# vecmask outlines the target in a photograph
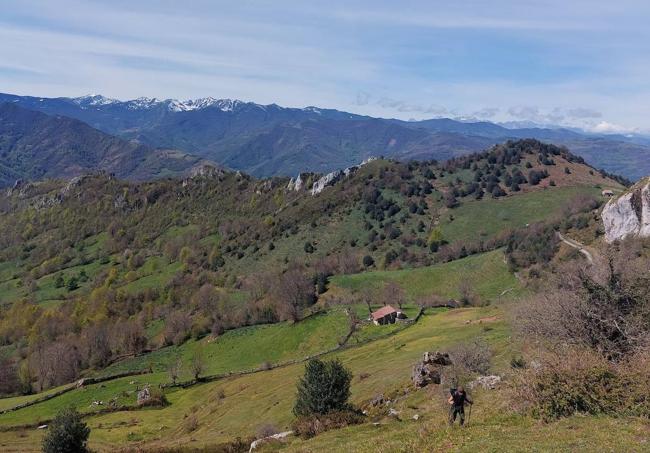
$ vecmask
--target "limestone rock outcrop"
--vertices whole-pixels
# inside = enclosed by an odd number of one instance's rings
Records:
[[[413,368],[411,378],[415,387],[420,388],[424,387],[430,384],[440,384],[442,380],[442,374],[441,369],[452,364],[451,360],[448,353],[443,353],[436,351],[435,353],[425,352],[421,361],[418,361]]]
[[[650,237],[650,178],[646,178],[635,185],[624,194],[614,198],[610,199],[603,209],[602,215],[605,231],[605,239],[609,243],[629,237]]]

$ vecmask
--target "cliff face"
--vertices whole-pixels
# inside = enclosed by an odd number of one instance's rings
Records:
[[[627,192],[619,197],[611,199],[605,206],[602,213],[602,217],[605,229],[605,238],[608,243],[623,239],[629,236],[644,237],[650,237],[650,178],[646,178],[634,186]]]

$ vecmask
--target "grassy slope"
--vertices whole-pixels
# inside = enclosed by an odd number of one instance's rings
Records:
[[[397,405],[403,421],[383,419],[379,428],[369,424],[324,434],[308,441],[294,439],[284,447],[289,451],[315,452],[385,451],[529,451],[532,444],[538,445],[538,451],[642,451],[640,442],[648,441],[648,424],[642,420],[584,417],[575,417],[555,423],[541,424],[527,417],[509,414],[504,395],[498,392],[475,391],[474,395],[477,402],[472,415],[472,427],[466,430],[445,428],[445,409],[440,389],[434,386],[411,394]],[[282,429],[289,426],[296,380],[302,372],[302,366],[298,365],[262,373],[202,385],[169,393],[170,406],[164,409],[101,415],[88,420],[92,428],[91,445],[102,452],[118,445],[168,446],[173,445],[195,447],[216,443],[236,436],[252,434],[260,424],[271,422]],[[497,352],[496,369],[503,369],[511,353],[509,331],[499,308],[457,309],[425,316],[419,324],[396,335],[336,354],[355,374],[352,391],[354,401],[359,403],[379,393],[395,390],[408,382],[411,366],[424,350],[442,349],[454,343],[479,336],[484,337]],[[15,433],[0,433],[0,446],[6,449],[35,448],[42,433],[31,429],[21,437]],[[199,420],[199,429],[189,434],[183,430],[184,416],[195,412]],[[470,321],[497,315],[497,320],[489,324],[490,330],[485,330],[486,324]],[[416,412],[422,417],[417,422],[410,419]],[[370,376],[362,381],[357,377],[363,372]],[[218,396],[221,390],[226,395],[223,399]]]
[[[187,439],[179,429],[184,415],[197,405],[202,427],[192,435],[206,444],[254,432],[257,426],[266,421],[285,426],[290,422],[295,380],[302,371],[302,364],[267,372],[210,383],[183,390],[171,391],[168,396],[173,405],[168,408],[131,413],[127,416],[121,413],[104,415],[91,419],[91,426],[109,426],[127,418],[138,419],[137,437],[151,441],[158,437]],[[337,354],[356,374],[369,373],[369,377],[362,382],[355,379],[354,396],[356,401],[370,398],[376,393],[400,384],[408,379],[411,363],[425,350],[456,342],[460,339],[485,334],[501,351],[507,348],[507,327],[501,321],[496,328],[486,333],[479,324],[464,324],[467,319],[490,316],[498,312],[497,308],[450,311],[442,310],[426,316],[416,325],[387,338],[364,344]],[[333,310],[327,315],[317,316],[295,326],[280,325],[251,328],[230,332],[206,347],[210,358],[209,373],[230,369],[250,368],[265,360],[282,360],[329,348],[345,332],[346,322],[341,310]],[[82,410],[92,410],[91,402],[97,400],[107,401],[118,395],[118,403],[133,404],[135,387],[168,380],[163,371],[151,375],[122,379],[72,392],[44,403],[0,417],[0,426],[15,425],[48,418],[58,409],[72,403]],[[115,365],[111,371],[133,368],[152,362],[156,371],[164,368],[164,361],[172,356],[166,350],[156,354]],[[93,439],[99,442],[127,442],[126,435],[135,429],[133,425],[128,432],[124,428],[94,429]],[[480,266],[462,266],[464,275],[477,281],[494,279],[496,274],[482,272]],[[371,327],[362,330],[361,339],[382,334],[391,330]],[[456,273],[457,262],[433,267],[435,272]],[[491,260],[500,255],[496,252],[482,257],[470,257],[468,261]],[[180,349],[183,356],[188,356],[194,343],[190,341]],[[501,275],[496,279],[504,284],[503,288],[494,288],[494,292],[506,289],[505,284],[514,283]],[[218,389],[223,389],[227,395],[224,400],[215,399]],[[492,266],[506,272],[503,262],[497,260]]]
[[[445,240],[452,242],[460,240],[466,241],[480,239],[487,239],[506,229],[523,228],[527,224],[544,220],[554,216],[559,216],[568,200],[578,195],[584,194],[599,196],[600,190],[593,187],[580,186],[582,187],[560,187],[547,190],[535,191],[498,199],[487,199],[479,201],[467,201],[459,207],[449,211],[441,219],[441,227]],[[454,220],[449,220],[452,215]]]
[[[93,431],[93,443],[97,447],[126,443],[130,432],[155,444],[158,437],[171,444],[204,445],[251,433],[262,423],[271,422],[284,428],[290,423],[295,383],[303,368],[301,364],[266,372],[214,382],[167,393],[172,405],[164,409],[102,415],[89,419]],[[335,354],[358,375],[367,372],[370,376],[362,381],[355,379],[353,386],[353,399],[358,402],[371,398],[375,394],[400,385],[408,381],[411,365],[424,350],[440,348],[458,341],[482,335],[498,348],[504,351],[508,346],[508,330],[503,322],[495,323],[493,329],[486,332],[479,323],[466,324],[465,321],[498,314],[498,310],[493,308],[450,311],[425,316],[420,323],[395,335]],[[61,397],[28,409],[0,417],[0,425],[13,425],[45,416],[57,407],[61,407],[69,402]],[[126,378],[109,383],[102,389],[89,389],[80,398],[83,404],[88,404],[102,392],[109,393],[124,381],[135,379]],[[184,415],[196,411],[200,421],[200,429],[190,434],[183,433],[182,426]],[[135,419],[138,423],[117,426],[121,421]],[[225,399],[218,398],[219,389],[225,392]],[[12,436],[4,435],[0,437],[5,443]],[[72,399],[77,391],[66,394]]]
[[[512,296],[519,294],[520,290],[515,277],[507,271],[502,251],[495,251],[473,256],[443,264],[420,268],[394,271],[384,271],[368,272],[360,274],[335,276],[330,283],[333,290],[344,289],[356,291],[366,287],[379,288],[388,281],[395,281],[405,289],[407,298],[413,300],[426,295],[435,294],[449,298],[459,298],[459,285],[466,280],[468,275],[472,275],[472,281],[473,290],[486,300],[494,301],[498,299],[502,292],[508,289],[516,289],[513,295],[511,290],[508,294]]]
[[[179,356],[184,362],[188,361],[198,347],[203,347],[208,364],[205,374],[217,374],[232,371],[257,368],[265,362],[276,363],[303,357],[335,347],[339,339],[347,333],[347,319],[342,310],[334,310],[324,314],[318,314],[296,324],[288,323],[247,327],[230,331],[213,340],[189,341],[179,346],[168,347],[146,355],[116,363],[102,371],[101,375],[110,375],[125,371],[143,369],[151,366],[155,372],[165,372],[166,366]]]

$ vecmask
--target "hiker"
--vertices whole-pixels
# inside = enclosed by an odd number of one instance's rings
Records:
[[[472,405],[473,401],[469,397],[462,386],[460,386],[456,389],[450,389],[450,396],[448,400],[450,407],[449,419],[449,423],[451,426],[455,422],[457,414],[459,417],[461,426],[464,426],[465,418],[464,407],[466,403]]]

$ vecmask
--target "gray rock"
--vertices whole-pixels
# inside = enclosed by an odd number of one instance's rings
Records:
[[[493,390],[501,383],[502,379],[499,375],[489,375],[487,376],[481,376],[476,379],[469,384],[470,389],[476,388],[476,387],[480,386],[484,389],[489,390]]]
[[[413,383],[416,387],[421,388],[431,384],[440,384],[442,379],[441,368],[452,364],[449,354],[436,351],[435,353],[427,352],[423,353],[423,359],[414,365],[411,378]]]
[[[145,403],[151,398],[151,394],[149,388],[150,387],[146,387],[142,390],[137,392],[137,405],[141,405]]]
[[[629,237],[650,237],[650,179],[646,178],[632,187],[629,191],[618,197],[611,198],[602,210],[602,218],[605,229],[605,239],[609,243]]]
[[[374,397],[370,404],[373,406],[378,406],[384,404],[385,401],[383,393]]]

